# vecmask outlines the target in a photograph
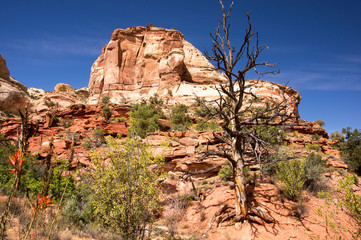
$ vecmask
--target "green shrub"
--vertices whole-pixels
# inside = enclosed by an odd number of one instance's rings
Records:
[[[117,117],[113,120],[118,123],[125,122],[126,120],[126,118],[124,117]]]
[[[158,107],[163,106],[163,101],[160,97],[159,99],[159,96],[156,92],[154,95],[149,98],[149,102],[150,104]]]
[[[317,134],[315,134],[311,136],[312,141],[313,140],[317,140],[316,141],[321,139],[321,136]]]
[[[322,127],[325,125],[325,121],[324,121],[320,119],[316,119],[318,120],[314,121],[315,123]]]
[[[227,164],[228,165],[223,165],[221,169],[220,169],[218,173],[218,177],[224,181],[231,180],[233,176],[233,170],[231,166]]]
[[[322,149],[320,145],[316,144],[308,144],[307,146],[306,144],[306,149],[310,150],[314,150],[318,152],[321,152]]]
[[[55,106],[54,102],[53,102],[50,100],[44,100],[44,104],[49,108],[53,108]]]
[[[208,122],[201,120],[199,122],[198,120],[196,127],[195,125],[195,130],[200,131],[208,130],[215,131],[220,131],[221,129],[221,128],[218,123],[214,122],[216,121],[210,121]]]
[[[331,135],[331,140],[335,141],[339,141],[342,142],[345,138],[343,134],[338,131],[334,131],[336,132],[332,132]]]
[[[158,198],[160,191],[157,185],[158,171],[155,169],[148,171],[148,167],[154,164],[150,150],[141,141],[129,137],[123,146],[116,144],[114,140],[109,138],[108,143],[109,149],[108,156],[100,156],[100,154],[93,155],[92,159],[95,164],[95,168],[92,174],[94,181],[92,188],[94,195],[94,213],[101,226],[111,232],[118,233],[121,239],[142,239],[147,226],[155,220],[154,215],[160,207]],[[106,166],[103,162],[108,157],[112,160]]]
[[[15,115],[9,110],[3,110],[3,112],[7,118],[13,117]]]
[[[192,121],[190,117],[189,117],[187,113],[188,111],[188,106],[187,106],[183,104],[179,104],[181,105],[177,105],[172,108],[171,113],[170,121],[172,126],[172,130],[179,130],[184,129],[183,131],[187,129],[192,123]]]
[[[106,143],[106,141],[104,135],[104,129],[101,128],[97,126],[94,130],[92,136],[93,134],[92,138],[93,136],[93,142],[96,147],[100,147],[101,145]]]
[[[356,129],[352,130],[352,128],[348,127],[349,128],[344,128],[342,131],[345,136],[345,139],[340,143],[340,147],[341,155],[345,160],[350,170],[355,172],[360,175],[361,175],[361,129]]]
[[[305,168],[305,160],[292,159],[288,161],[282,161],[278,162],[278,164],[276,173],[279,179],[283,182],[284,186],[284,195],[291,200],[295,201],[300,200],[302,194],[302,190],[305,182],[304,176]]]
[[[108,104],[110,101],[110,97],[108,96],[104,96],[104,98],[103,96],[101,100],[102,104]]]
[[[147,132],[154,132],[160,130],[160,126],[158,122],[158,119],[162,118],[162,114],[159,112],[151,105],[145,103],[141,103],[139,104],[134,104],[130,112],[130,132],[134,131],[133,132],[142,138],[144,138]]]
[[[326,185],[323,178],[323,173],[325,173],[325,170],[327,166],[325,159],[323,161],[321,156],[312,152],[307,157],[305,163],[305,169],[304,173],[305,181],[305,187],[312,192],[316,193],[326,188]]]
[[[112,114],[112,111],[108,104],[107,104],[103,107],[102,111],[102,115],[105,119],[107,122],[108,122]]]

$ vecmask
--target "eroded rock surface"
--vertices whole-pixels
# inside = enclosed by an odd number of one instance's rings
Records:
[[[89,103],[93,104],[98,102],[104,96],[109,96],[115,102],[131,102],[143,97],[147,98],[155,93],[162,95],[176,95],[179,89],[182,85],[186,86],[196,84],[213,84],[222,82],[224,78],[203,55],[200,51],[184,39],[183,34],[176,30],[153,27],[148,28],[144,27],[132,27],[125,29],[116,29],[113,33],[110,41],[103,49],[102,55],[96,60],[92,67],[89,84],[90,96]]]
[[[29,99],[28,95],[26,94],[27,88],[22,84],[13,78],[10,77],[10,73],[6,65],[5,59],[0,55],[0,111],[9,111],[15,114],[19,114],[19,111],[23,111]]]

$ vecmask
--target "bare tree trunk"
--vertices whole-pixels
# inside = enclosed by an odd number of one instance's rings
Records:
[[[236,201],[236,214],[245,218],[247,217],[248,209],[247,204],[247,198],[245,189],[246,183],[245,184],[244,170],[243,172],[244,165],[242,157],[240,151],[239,153],[239,148],[237,148],[236,140],[235,139],[233,144],[234,144],[233,148],[234,150],[233,157],[236,163],[236,165],[233,170],[234,174],[235,185]]]

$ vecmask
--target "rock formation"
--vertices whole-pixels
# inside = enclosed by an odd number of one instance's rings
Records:
[[[102,55],[93,63],[89,84],[90,95],[88,103],[97,104],[106,95],[115,103],[129,103],[148,98],[156,93],[163,98],[167,104],[183,103],[189,105],[194,102],[195,96],[211,100],[218,99],[219,95],[216,86],[225,80],[224,76],[218,72],[199,50],[186,41],[181,33],[175,30],[153,27],[133,27],[125,29],[117,29],[113,32],[110,42],[102,49]],[[250,90],[264,99],[283,99],[282,91],[286,92],[284,97],[290,102],[289,111],[293,112],[298,118],[298,105],[301,98],[297,91],[282,85],[261,81],[249,81],[256,85]]]
[[[6,65],[5,59],[0,55],[0,111],[8,110],[14,114],[18,114],[20,109],[22,112],[29,99],[27,92],[27,87],[22,84],[13,78],[10,77],[10,73]]]
[[[143,97],[147,98],[157,92],[161,97],[168,94],[176,96],[182,85],[186,86],[194,84],[213,84],[222,82],[224,78],[207,60],[202,53],[184,39],[183,34],[175,30],[153,27],[148,28],[144,27],[133,27],[125,29],[116,29],[113,33],[110,41],[103,49],[102,54],[95,62],[92,67],[89,84],[90,96],[89,103],[93,104],[98,102],[104,96],[109,96],[113,102],[119,102],[135,101]]]

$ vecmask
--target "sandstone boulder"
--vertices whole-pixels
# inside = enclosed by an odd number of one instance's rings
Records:
[[[59,83],[55,86],[54,91],[55,92],[73,92],[73,91],[72,87],[68,84],[63,83]]]
[[[19,114],[19,111],[23,111],[29,99],[26,86],[25,86],[16,80],[10,77],[10,73],[6,65],[5,59],[0,55],[0,111],[9,111],[15,114]]]

